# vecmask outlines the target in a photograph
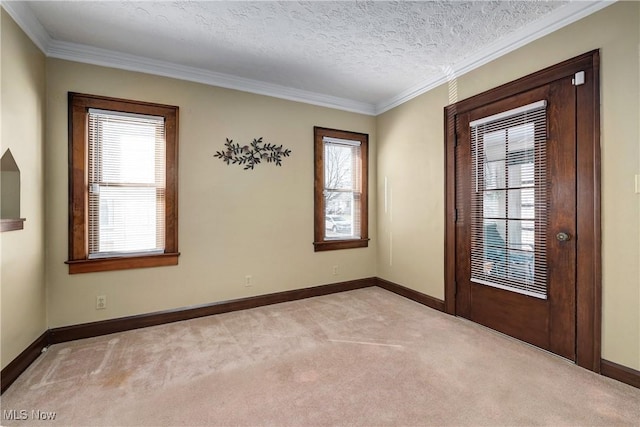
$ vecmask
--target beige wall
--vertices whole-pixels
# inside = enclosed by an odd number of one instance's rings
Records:
[[[640,2],[619,2],[574,24],[564,28],[456,79],[457,99],[453,86],[441,86],[378,117],[378,237],[378,273],[382,277],[439,298],[444,296],[443,262],[444,210],[444,162],[443,107],[452,102],[463,99],[562,61],[594,49],[601,49],[602,191],[603,265],[603,358],[640,370],[640,196],[634,193],[634,175],[640,173],[640,133],[638,123],[640,119]],[[387,208],[385,213],[384,182],[387,177]]]
[[[9,147],[21,171],[21,216],[26,218],[23,230],[0,233],[1,261],[0,285],[1,305],[1,363],[2,369],[47,329],[45,297],[44,253],[44,197],[43,154],[45,96],[45,57],[17,26],[3,9],[1,15],[1,127],[0,156]]]
[[[313,125],[370,133],[371,152],[371,206],[376,206],[375,187],[375,117],[366,116],[172,79],[53,59],[47,61],[47,94],[48,105],[46,166],[47,188],[47,273],[49,326],[53,327],[208,303],[373,276],[376,272],[376,214],[371,212],[371,243],[369,248],[313,253]],[[70,275],[64,262],[67,258],[67,91],[112,96],[179,106],[179,248],[181,255],[178,266],[110,272]],[[226,137],[238,142],[249,142],[255,137],[263,137],[266,142],[282,144],[293,151],[280,167],[263,163],[251,172],[227,165],[212,155],[222,149]],[[108,309],[96,311],[94,301],[97,295],[107,295]],[[253,277],[253,287],[244,287],[246,274]],[[332,275],[334,265],[338,265],[338,275]]]

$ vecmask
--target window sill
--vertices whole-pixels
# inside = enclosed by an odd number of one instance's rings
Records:
[[[70,260],[65,262],[69,267],[69,274],[74,274],[95,272],[154,267],[177,265],[180,253],[166,253],[165,254],[125,257],[107,258],[84,260]]]
[[[365,238],[364,239],[342,240],[330,240],[324,241],[314,242],[314,252],[333,250],[346,249],[368,247],[368,241],[371,239]]]
[[[24,227],[25,218],[18,218],[14,219],[0,219],[0,232],[5,232],[17,230],[22,230]]]

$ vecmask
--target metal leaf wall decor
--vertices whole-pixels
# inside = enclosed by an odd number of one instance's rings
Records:
[[[290,156],[292,150],[284,149],[282,145],[278,145],[267,143],[263,143],[263,137],[255,139],[248,145],[241,146],[239,143],[233,143],[233,141],[226,137],[225,149],[222,151],[217,151],[213,156],[222,159],[227,165],[234,164],[244,166],[244,170],[253,169],[258,164],[262,162],[273,163],[278,166],[282,166],[282,158]]]

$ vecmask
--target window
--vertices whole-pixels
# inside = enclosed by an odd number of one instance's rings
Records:
[[[69,273],[78,273],[171,265],[178,263],[177,214],[177,156],[178,150],[177,131],[178,107],[71,93],[69,97],[70,142],[69,171],[70,188]]]
[[[367,177],[368,135],[359,133],[314,127],[315,177],[314,194],[315,198],[314,221],[314,246],[316,251],[364,247],[368,247],[368,199],[367,194],[368,184]]]
[[[474,163],[472,182],[472,211],[471,282],[508,290],[543,299],[547,298],[546,230],[547,226],[546,185],[546,100],[471,122],[471,153]]]

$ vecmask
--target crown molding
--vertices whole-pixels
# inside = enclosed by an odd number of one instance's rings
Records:
[[[428,79],[403,91],[397,95],[374,105],[367,103],[225,74],[202,69],[74,43],[64,42],[52,39],[25,2],[0,1],[2,6],[29,37],[49,57],[163,76],[309,104],[373,116],[381,114],[447,82],[517,49],[529,43],[615,3],[618,0],[573,1],[541,19],[523,27],[518,31],[485,47],[468,58],[451,67],[443,66],[443,73]]]
[[[168,77],[283,99],[324,107],[367,115],[375,115],[375,105],[368,103],[284,86],[215,72],[204,69],[157,60],[81,44],[65,42],[53,39],[47,32],[29,8],[24,2],[0,1],[2,6],[20,27],[45,55],[49,57],[102,66]]]
[[[207,70],[118,52],[75,43],[63,42],[53,39],[46,54],[50,57],[102,66],[162,76],[263,95],[320,106],[368,115],[375,115],[375,106],[371,104],[265,82],[214,72]]]
[[[376,104],[375,114],[379,115],[437,87],[455,78],[463,75],[517,49],[579,20],[616,2],[618,0],[574,1],[564,6],[559,8],[547,16],[524,27],[512,34],[488,45],[468,58],[451,67],[447,66],[442,67],[443,73],[420,83],[383,102]]]
[[[18,25],[45,55],[47,54],[48,48],[52,41],[51,37],[33,13],[24,2],[8,1],[0,1],[0,4]]]

